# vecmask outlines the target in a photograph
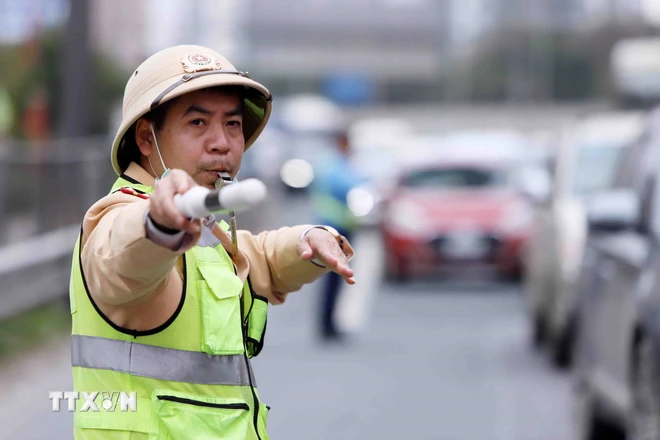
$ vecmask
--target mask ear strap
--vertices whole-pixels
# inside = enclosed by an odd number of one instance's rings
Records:
[[[166,177],[170,170],[164,163],[163,159],[159,150],[159,148],[154,129],[152,124],[151,122],[149,123],[154,142],[156,149],[158,155],[162,166],[164,170],[163,174],[159,179],[158,177],[155,179],[159,180]],[[147,156],[149,161],[150,166],[155,175],[157,175],[153,168],[149,156]]]
[[[157,174],[154,169],[150,159],[150,155],[147,157],[151,170],[154,175],[155,176],[157,181],[159,179]]]

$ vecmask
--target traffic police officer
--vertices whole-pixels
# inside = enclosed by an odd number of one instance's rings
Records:
[[[260,400],[249,358],[258,355],[263,346],[268,304],[282,304],[288,294],[332,270],[351,284],[355,282],[348,262],[354,251],[331,226],[304,225],[253,235],[246,231],[229,231],[228,225],[211,216],[201,221],[184,218],[172,199],[198,184],[213,189],[221,173],[236,178],[244,151],[252,145],[264,127],[272,110],[270,92],[211,49],[198,46],[175,46],[152,55],[133,72],[127,84],[123,102],[123,119],[112,145],[112,165],[119,177],[108,194],[87,211],[74,254],[70,290],[72,321],[72,360],[75,391],[98,394],[100,411],[82,411],[83,401],[79,401],[74,423],[75,439],[267,439],[266,426],[268,407]],[[105,411],[99,400],[103,392],[136,392],[135,411]],[[232,246],[231,232],[239,247]]]

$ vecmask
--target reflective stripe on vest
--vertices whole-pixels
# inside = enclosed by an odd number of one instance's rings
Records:
[[[214,385],[250,385],[250,375],[254,376],[244,355],[210,355],[205,353],[173,349],[147,345],[126,341],[73,334],[72,339],[72,366],[116,371],[133,375],[169,381]],[[252,385],[257,386],[253,379]]]

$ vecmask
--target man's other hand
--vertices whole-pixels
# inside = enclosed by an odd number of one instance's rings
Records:
[[[320,228],[313,228],[306,233],[298,243],[297,248],[299,254],[303,260],[314,260],[326,267],[342,276],[348,284],[355,284],[354,272],[349,265],[348,257],[332,233]],[[345,242],[344,247],[352,250],[349,243],[344,239]]]

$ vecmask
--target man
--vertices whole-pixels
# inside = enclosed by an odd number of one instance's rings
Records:
[[[333,270],[350,283],[355,283],[348,261],[354,253],[346,240],[329,227],[305,225],[252,235],[245,231],[227,233],[227,223],[218,224],[212,215],[202,221],[185,218],[172,199],[197,185],[214,188],[223,172],[235,179],[243,154],[263,129],[271,112],[271,96],[267,89],[236,69],[226,59],[206,47],[178,46],[156,53],[139,66],[127,83],[123,104],[123,119],[112,146],[112,165],[119,177],[109,194],[92,206],[86,214],[74,256],[70,292],[73,323],[72,358],[75,391],[88,393],[75,414],[75,439],[267,439],[266,420],[268,409],[260,400],[249,359],[260,352],[265,337],[267,304],[283,304],[287,294]],[[135,391],[135,403],[127,397],[123,410],[106,410],[107,396]],[[99,411],[83,411],[87,398],[94,398]],[[232,237],[238,241],[238,251],[232,247]]]
[[[348,199],[350,191],[365,180],[351,162],[351,148],[346,130],[342,127],[331,132],[332,141],[337,148],[331,160],[325,161],[312,186],[312,199],[315,215],[318,222],[331,226],[347,239],[351,237],[358,226],[357,219],[348,206]],[[338,329],[335,320],[335,311],[341,287],[341,275],[337,273],[330,273],[325,279],[322,295],[320,301],[318,325],[321,341],[326,342],[342,341],[343,336]]]

